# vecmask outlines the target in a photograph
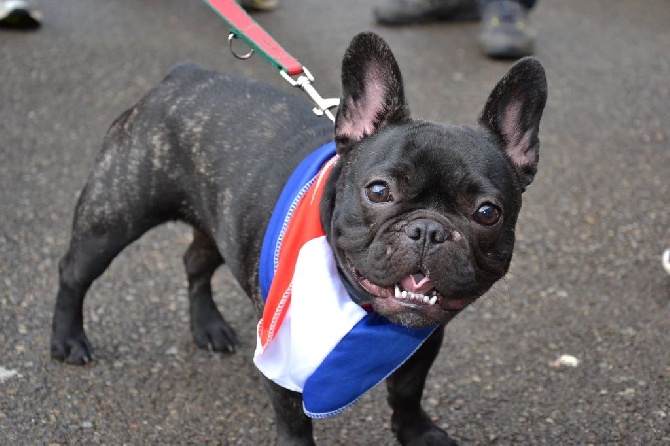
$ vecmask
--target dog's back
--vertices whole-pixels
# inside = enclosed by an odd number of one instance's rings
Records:
[[[312,114],[310,103],[302,98],[264,83],[232,75],[202,69],[194,65],[181,65],[171,70],[160,84],[149,92],[133,107],[122,114],[110,127],[93,171],[79,201],[88,205],[77,207],[77,220],[97,224],[132,228],[133,237],[167,220],[182,220],[205,232],[217,242],[224,257],[241,258],[239,251],[260,250],[259,235],[263,228],[241,226],[227,219],[230,215],[249,214],[249,221],[265,221],[268,217],[253,214],[271,214],[272,208],[264,204],[275,202],[286,180],[295,167],[307,154],[332,138],[332,122]],[[96,205],[96,197],[101,197],[105,204]],[[258,199],[262,195],[273,199]]]

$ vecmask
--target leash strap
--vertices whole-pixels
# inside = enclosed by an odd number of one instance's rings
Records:
[[[248,59],[255,51],[281,74],[283,78],[293,86],[300,87],[317,106],[312,110],[317,116],[325,115],[334,122],[335,118],[330,109],[339,104],[339,99],[323,99],[311,84],[315,80],[311,73],[277,43],[261,26],[257,24],[235,0],[204,0],[215,12],[229,24],[232,29],[229,36],[229,45],[234,56],[240,59]],[[231,46],[234,39],[239,39],[245,42],[252,50],[246,55],[237,55]]]
[[[300,63],[287,52],[261,27],[252,19],[236,1],[232,0],[204,0],[214,11],[230,25],[232,29],[231,34],[234,38],[243,40],[247,45],[260,55],[277,70],[286,72],[291,76],[295,76],[303,73],[303,68]]]

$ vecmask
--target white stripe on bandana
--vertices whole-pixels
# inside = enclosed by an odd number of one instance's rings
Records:
[[[331,247],[324,236],[308,241],[300,250],[293,278],[291,303],[287,313],[273,340],[262,350],[259,338],[254,356],[254,363],[265,376],[283,387],[301,393],[306,380],[347,333],[368,313],[351,300],[339,277]]]

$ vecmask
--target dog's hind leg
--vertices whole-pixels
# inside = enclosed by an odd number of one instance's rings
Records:
[[[235,352],[236,334],[220,314],[212,297],[211,280],[215,270],[225,262],[211,237],[199,230],[194,228],[194,236],[193,241],[185,253],[183,258],[188,279],[190,310],[191,329],[194,340],[199,347],[205,349],[211,347],[214,351]]]
[[[90,186],[84,190],[77,206],[69,249],[59,262],[59,273],[60,281],[52,324],[52,332],[50,345],[51,357],[73,364],[84,364],[93,359],[93,350],[84,330],[83,321],[83,304],[86,292],[94,281],[104,272],[115,257],[128,245],[137,239],[147,231],[166,220],[144,218],[146,214],[136,209],[124,209],[130,213],[117,209],[110,209],[111,203],[102,208],[96,205],[90,197]]]
[[[444,326],[440,326],[409,359],[387,379],[388,401],[393,411],[392,418],[392,428],[401,444],[423,444],[453,446],[457,444],[446,432],[436,426],[421,406],[421,400],[428,372],[440,349],[444,334]]]
[[[52,325],[52,333],[50,347],[52,357],[69,363],[82,364],[92,360],[92,347],[84,331],[83,304],[86,292],[94,281],[104,272],[115,257],[128,245],[140,237],[151,228],[170,220],[184,220],[179,204],[185,199],[165,170],[156,166],[157,158],[152,151],[152,146],[130,131],[136,109],[130,109],[120,116],[108,131],[92,172],[80,196],[75,209],[70,244],[59,265],[60,280]]]

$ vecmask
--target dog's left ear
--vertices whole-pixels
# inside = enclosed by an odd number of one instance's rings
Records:
[[[540,122],[547,98],[547,83],[544,70],[540,62],[530,56],[515,63],[508,72],[499,82],[489,97],[479,119],[480,124],[491,131],[499,140],[507,154],[514,164],[522,181],[523,189],[532,182],[536,172],[539,159],[539,142],[538,135]]]
[[[342,63],[342,93],[335,123],[335,135],[338,153],[346,152],[357,142],[390,124],[409,120],[409,110],[405,100],[403,83],[399,67],[387,43],[379,36],[368,31],[354,37],[345,53]]]

